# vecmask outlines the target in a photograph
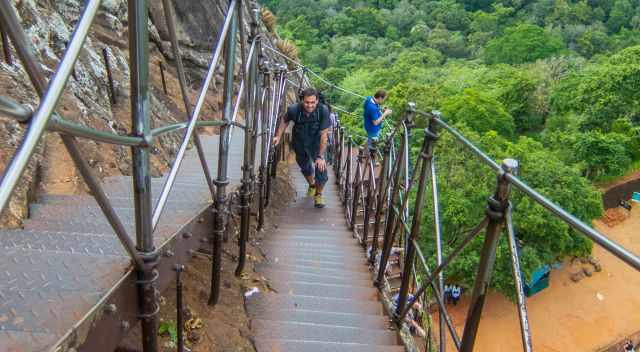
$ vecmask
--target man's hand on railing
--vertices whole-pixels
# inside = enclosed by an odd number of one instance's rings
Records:
[[[277,146],[279,144],[280,140],[281,137],[277,135],[276,134],[273,138],[272,142],[274,146]]]

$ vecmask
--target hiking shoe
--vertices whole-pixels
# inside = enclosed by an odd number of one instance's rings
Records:
[[[325,203],[324,197],[321,195],[316,195],[314,199],[315,201],[315,205],[313,205],[317,208],[324,208],[326,204]]]
[[[316,189],[315,185],[310,185],[307,192],[307,197],[314,197],[316,194]]]

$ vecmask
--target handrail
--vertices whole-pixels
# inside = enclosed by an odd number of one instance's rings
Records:
[[[84,11],[73,34],[66,51],[56,70],[49,84],[38,108],[35,112],[19,148],[8,166],[0,182],[0,213],[6,208],[13,192],[21,178],[34,151],[47,126],[49,120],[60,98],[87,36],[92,22],[99,8],[100,0],[89,0],[84,7]],[[0,1],[0,17],[4,23],[18,23],[15,14],[8,1]],[[7,29],[11,34],[15,31]]]
[[[184,157],[192,135],[194,131],[212,80],[218,64],[222,51],[223,45],[233,19],[236,8],[236,0],[231,1],[224,23],[218,37],[217,44],[214,49],[213,54],[206,77],[202,85],[201,90],[182,142],[168,177],[162,188],[161,194],[155,205],[152,217],[152,229],[155,230],[165,206],[169,195]]]

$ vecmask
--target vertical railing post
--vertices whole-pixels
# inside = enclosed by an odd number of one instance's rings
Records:
[[[148,87],[149,77],[148,36],[148,2],[144,0],[128,0],[128,12],[130,52],[130,71],[132,126],[133,135],[144,138],[149,144],[132,148],[133,180],[137,248],[143,258],[144,266],[137,271],[139,290],[138,288],[143,342],[143,351],[148,352],[158,351],[157,334],[157,317],[158,305],[156,301],[156,291],[154,283],[158,275],[156,268],[159,257],[154,245],[152,234],[152,213],[150,167],[150,153],[149,148],[151,143],[150,116],[150,103]]]
[[[373,139],[372,146],[368,151],[368,155],[366,165],[365,164],[366,169],[363,173],[363,175],[368,175],[367,184],[367,192],[365,202],[363,205],[364,213],[364,227],[363,231],[362,244],[364,248],[367,248],[367,243],[369,236],[370,221],[372,208],[374,207],[375,191],[375,166],[378,141]],[[363,176],[363,183],[365,181],[365,177]]]
[[[110,101],[112,106],[117,104],[117,98],[115,93],[113,76],[112,75],[112,69],[109,57],[109,51],[108,47],[102,48],[102,53],[105,64],[105,68],[106,70],[109,89],[110,97]]]
[[[347,155],[345,156],[347,165],[346,166],[346,173],[345,178],[343,203],[346,208],[350,208],[351,192],[351,176],[352,172],[353,142],[352,137],[348,135],[347,140]],[[349,223],[352,220],[348,219]]]
[[[433,150],[438,136],[429,129],[424,129],[424,140],[421,155],[418,157],[422,159],[422,165],[420,173],[418,187],[414,207],[411,230],[406,246],[405,261],[396,313],[399,314],[403,311],[406,304],[409,291],[410,284],[413,279],[412,273],[416,256],[416,244],[421,228],[424,197],[426,191],[427,181],[430,171],[430,166],[433,156]],[[405,194],[406,198],[410,195]],[[434,127],[432,123],[430,127]]]
[[[162,85],[164,94],[167,95],[168,95],[167,87],[166,82],[164,69],[164,65],[162,61],[158,61]]]
[[[389,134],[386,139],[387,143],[383,147],[383,160],[382,169],[380,175],[380,180],[378,184],[377,195],[377,206],[375,209],[374,225],[371,252],[369,262],[373,265],[378,249],[379,236],[381,225],[382,215],[386,202],[385,196],[387,195],[388,179],[388,171],[390,163],[391,145],[392,141]]]
[[[220,38],[225,41],[225,72],[223,94],[223,119],[227,124],[223,125],[220,132],[219,143],[218,173],[215,181],[216,191],[213,208],[214,214],[213,244],[212,249],[213,258],[212,263],[211,293],[208,301],[209,305],[215,305],[219,300],[221,277],[222,247],[223,235],[226,227],[227,213],[227,199],[226,188],[229,183],[228,176],[229,144],[230,124],[233,114],[234,76],[234,69],[236,49],[236,38],[238,26],[237,19],[237,15],[238,11],[233,11],[229,31],[226,38]],[[230,6],[233,2],[229,0]]]
[[[254,116],[257,112],[255,107],[256,97],[256,87],[255,82],[257,79],[257,54],[254,54],[249,60],[249,69],[245,78],[245,119],[244,144],[242,174],[240,193],[240,205],[239,205],[241,221],[240,226],[238,264],[234,275],[239,276],[242,274],[246,260],[246,246],[249,236],[251,219],[250,214],[250,206],[252,198],[252,177],[253,171],[252,140],[254,125],[253,127]],[[249,36],[249,44],[259,40],[258,33],[258,24],[259,14],[258,10],[254,6],[250,22],[251,28]]]
[[[479,326],[484,303],[489,286],[500,236],[505,220],[505,213],[508,209],[510,191],[511,185],[504,176],[507,173],[511,174],[515,173],[518,168],[518,161],[511,159],[505,159],[501,166],[502,170],[497,177],[497,185],[495,193],[488,201],[486,212],[489,218],[477,273],[472,293],[468,312],[463,333],[462,341],[460,350],[464,352],[469,352],[473,351],[475,340]]]
[[[0,33],[2,41],[3,50],[5,62],[12,67],[13,63],[13,58],[10,45],[10,42],[7,34],[1,23],[0,24]]]
[[[360,185],[359,185],[362,181],[362,170],[361,166],[364,159],[364,149],[360,146],[358,149],[357,164],[353,182],[351,184],[352,189],[353,189],[351,202],[351,214],[352,214],[350,223],[348,224],[350,229],[355,229],[360,195]]]
[[[183,334],[184,332],[184,313],[183,290],[183,285],[181,277],[181,273],[184,271],[185,267],[179,264],[175,264],[174,269],[176,273],[176,318],[177,340],[177,352],[184,352],[184,338]]]
[[[270,138],[269,125],[271,106],[271,78],[270,63],[266,57],[265,57],[260,64],[260,69],[262,76],[262,85],[265,96],[264,103],[262,106],[260,138],[261,145],[260,152],[260,163],[257,182],[258,202],[258,213],[257,230],[261,231],[264,227],[265,195],[266,177],[266,170],[268,154],[267,155],[268,143],[271,143]]]
[[[404,145],[408,143],[408,129],[404,128],[399,151],[400,152],[396,157],[392,171],[394,172],[393,183],[393,188],[391,192],[390,199],[386,216],[383,246],[376,280],[374,281],[374,285],[380,289],[384,289],[384,276],[385,270],[393,244],[396,230],[396,226],[395,225],[399,216],[393,208],[398,201],[400,190],[400,179],[404,171],[404,167],[403,165],[405,161],[404,154],[406,149]],[[398,212],[402,210],[399,208]]]

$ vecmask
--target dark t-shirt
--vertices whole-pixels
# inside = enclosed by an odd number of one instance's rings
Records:
[[[314,120],[319,121],[319,130],[323,130],[331,127],[331,123],[330,114],[328,108],[323,104],[319,103],[315,110],[312,113],[308,114],[304,110],[304,108],[301,103],[297,103],[289,106],[286,113],[285,118],[285,122],[289,122],[291,121],[304,123],[314,121]]]

